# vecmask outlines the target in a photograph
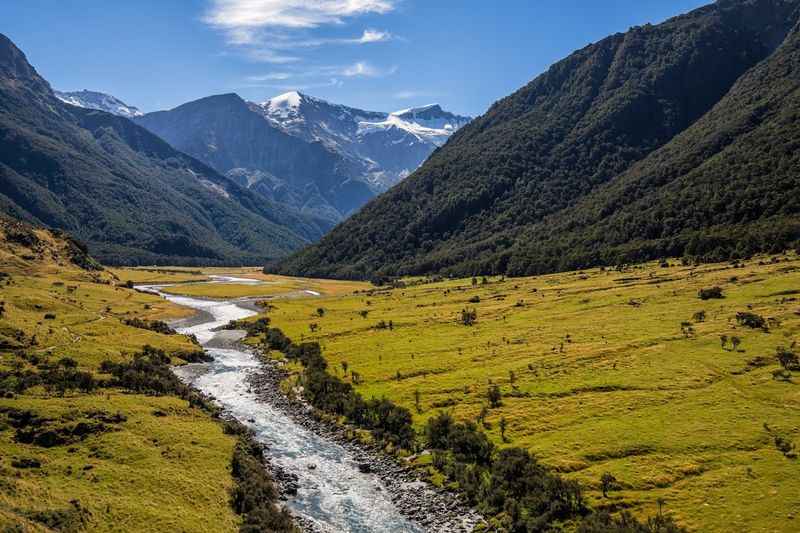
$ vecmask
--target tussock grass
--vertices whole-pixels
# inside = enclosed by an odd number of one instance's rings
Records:
[[[320,341],[332,372],[343,375],[342,361],[361,377],[355,388],[366,397],[386,397],[412,410],[417,428],[444,408],[460,419],[476,419],[487,402],[487,390],[499,384],[503,397],[501,407],[488,410],[486,431],[498,445],[524,446],[547,464],[587,486],[593,507],[628,508],[644,518],[658,512],[658,499],[688,528],[705,531],[795,531],[800,516],[795,517],[800,491],[800,462],[781,453],[763,424],[780,431],[791,441],[800,442],[800,372],[789,382],[774,379],[776,346],[788,346],[800,339],[800,299],[793,296],[800,285],[800,258],[794,255],[752,260],[737,266],[726,264],[661,267],[656,263],[615,271],[597,269],[537,277],[510,279],[491,278],[474,286],[469,278],[330,297],[273,301],[272,324],[294,339]],[[774,320],[769,332],[739,326],[735,316],[745,310]],[[603,499],[599,480],[605,471],[613,474],[621,488]],[[720,285],[724,299],[700,300],[698,290]],[[477,323],[467,327],[459,320],[465,307],[477,309]],[[721,335],[742,339],[736,351],[721,345]],[[500,418],[506,417],[508,443],[501,442]],[[394,329],[375,329],[376,323],[392,320]],[[706,311],[703,322],[694,320],[697,311]],[[748,364],[759,356],[766,364]],[[414,399],[418,390],[420,413]]]
[[[0,529],[21,527],[26,531],[234,531],[242,521],[230,506],[230,492],[234,484],[230,471],[236,436],[224,434],[222,426],[208,413],[174,397],[153,397],[104,387],[92,393],[49,394],[40,386],[0,399]],[[18,250],[10,243],[0,242],[0,287],[2,310],[0,321],[0,371],[19,369],[36,372],[38,365],[68,357],[103,381],[110,377],[98,372],[102,360],[125,361],[148,344],[170,353],[198,350],[184,335],[165,335],[123,324],[125,319],[170,319],[188,315],[187,311],[154,296],[117,286],[121,281],[110,272],[86,272],[66,262],[49,232],[37,231],[42,243],[36,253]],[[88,413],[100,411],[124,421],[104,425],[100,431],[81,432],[67,443],[48,447],[20,442],[7,410],[27,411],[60,427],[85,422]]]

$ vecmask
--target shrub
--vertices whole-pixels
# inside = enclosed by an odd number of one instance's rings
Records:
[[[487,396],[490,407],[495,408],[502,406],[502,395],[499,386],[494,385],[488,389]]]
[[[793,351],[782,346],[779,346],[776,350],[776,357],[778,361],[785,370],[796,370],[800,365],[800,361],[797,355]]]
[[[761,329],[765,331],[768,331],[767,321],[762,316],[749,312],[737,312],[736,317],[736,322],[743,326],[754,329]]]
[[[123,323],[128,326],[146,330],[152,331],[166,335],[173,335],[177,334],[176,330],[170,327],[166,322],[158,320],[152,320],[154,321],[136,318],[122,320]]]
[[[231,321],[222,328],[226,330],[241,330],[245,331],[248,337],[253,337],[267,332],[270,324],[270,319],[267,317],[261,317],[254,321],[244,319]]]
[[[720,299],[724,297],[721,287],[715,286],[715,287],[699,289],[698,296],[701,300]]]
[[[471,326],[475,324],[477,320],[477,312],[474,308],[472,309],[462,309],[461,316],[460,320],[463,325],[467,326]]]
[[[278,493],[264,463],[262,448],[252,438],[249,434],[242,435],[234,450],[231,465],[232,474],[236,483],[231,493],[231,504],[235,511],[244,518],[239,532],[256,533],[264,531],[276,532],[293,532],[297,531],[292,521],[291,515],[284,509],[279,509],[276,504]]]

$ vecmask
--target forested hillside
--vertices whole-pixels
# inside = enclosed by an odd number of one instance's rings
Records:
[[[579,268],[589,264],[610,264],[638,261],[648,258],[686,255],[706,261],[745,258],[757,252],[779,252],[796,244],[800,236],[800,27],[792,31],[784,44],[772,57],[749,72],[715,108],[685,132],[605,187],[593,193],[572,209],[540,224],[520,240],[520,247],[511,252],[510,274]]]
[[[770,86],[746,88],[742,75],[774,54],[798,20],[800,3],[796,0],[728,0],[715,3],[656,26],[637,27],[584,48],[555,65],[518,92],[496,103],[486,114],[461,130],[414,175],[371,203],[317,244],[283,262],[277,269],[284,273],[360,278],[377,274],[408,274],[438,272],[454,274],[503,273],[525,274],[624,258],[637,259],[685,252],[685,246],[666,247],[661,245],[690,226],[698,237],[734,231],[733,221],[739,222],[740,206],[747,203],[745,191],[782,190],[776,179],[791,181],[791,169],[773,153],[762,153],[754,163],[779,170],[758,175],[761,185],[727,188],[725,201],[715,201],[713,208],[689,221],[661,225],[657,231],[643,224],[631,224],[620,234],[624,213],[609,219],[623,204],[611,199],[599,210],[608,225],[596,231],[616,240],[614,246],[657,238],[658,246],[634,246],[638,251],[629,255],[608,249],[576,228],[585,221],[584,209],[597,210],[598,201],[632,181],[637,181],[637,197],[654,204],[670,196],[661,190],[669,165],[679,164],[667,156],[684,148],[671,147],[647,158],[696,123],[696,128],[682,142],[703,138],[711,144],[698,148],[678,165],[684,170],[705,163],[717,164],[712,156],[736,134],[753,134],[764,109],[758,102],[740,110],[742,100],[730,100],[738,118],[699,121],[736,85],[741,98],[768,98],[775,109],[798,82],[778,67],[761,82]],[[736,171],[739,181],[753,176],[738,160],[728,159],[726,170],[707,174],[707,184],[686,189],[683,204],[703,190],[707,199],[727,183],[728,171]],[[590,248],[568,259],[559,232],[575,231],[574,241],[592,240]],[[758,241],[767,239],[755,223],[775,212],[771,208],[751,210],[751,230]],[[785,127],[775,145],[793,147],[792,127]],[[726,253],[727,247],[712,247],[714,256]],[[671,217],[668,204],[663,204],[661,217]],[[563,255],[553,259],[545,257],[549,252]],[[651,178],[654,172],[666,172],[661,178]],[[783,124],[793,111],[784,110]],[[552,243],[540,254],[544,240]],[[687,175],[681,183],[695,179]]]

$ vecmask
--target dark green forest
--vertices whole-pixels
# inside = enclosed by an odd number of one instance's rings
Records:
[[[798,0],[726,0],[659,24],[633,28],[575,52],[514,94],[496,103],[486,114],[458,132],[410,178],[372,202],[318,243],[267,269],[288,274],[350,278],[431,273],[455,275],[496,274],[522,275],[675,256],[691,256],[698,260],[720,260],[796,246],[800,233],[798,216],[798,31],[792,31],[800,17]]]

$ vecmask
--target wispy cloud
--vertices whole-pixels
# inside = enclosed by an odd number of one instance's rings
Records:
[[[409,90],[402,90],[404,91],[399,91],[393,94],[393,98],[401,100],[408,100],[431,96],[433,95],[427,91]]]
[[[261,75],[248,76],[246,79],[251,82],[280,81],[283,81],[291,79],[295,76],[292,74],[285,72],[278,72],[274,73],[270,73]]]
[[[341,24],[347,18],[368,14],[383,14],[392,11],[396,4],[396,0],[213,0],[212,6],[204,19],[208,23],[227,30],[269,28],[313,28],[330,24]]]
[[[335,66],[328,65],[306,66],[290,66],[287,70],[247,76],[240,88],[272,88],[282,90],[306,90],[314,88],[331,87],[341,87],[344,83],[341,78],[349,79],[362,78],[375,78],[389,76],[397,72],[398,66],[393,66],[386,69],[378,68],[365,61],[359,61],[352,64]]]
[[[248,49],[245,53],[246,57],[252,61],[261,63],[284,64],[292,63],[300,61],[299,57],[279,53],[274,50],[262,48],[256,49]]]
[[[385,32],[376,30],[369,30],[365,30],[362,36],[358,41],[361,44],[373,43],[382,42],[390,40],[392,36],[389,32]]]
[[[360,15],[389,13],[400,0],[210,0],[211,4],[203,19],[208,24],[224,33],[228,44],[240,48],[246,58],[256,62],[283,64],[299,61],[298,53],[303,50],[332,45],[365,45],[389,41],[393,36],[388,30],[364,29],[361,34],[350,37],[316,37],[313,30],[322,26],[341,25],[347,20]]]
[[[360,61],[345,67],[340,70],[340,75],[348,77],[369,77],[373,78],[378,77],[382,77],[394,74],[399,69],[395,66],[388,69],[380,69],[364,61]]]

